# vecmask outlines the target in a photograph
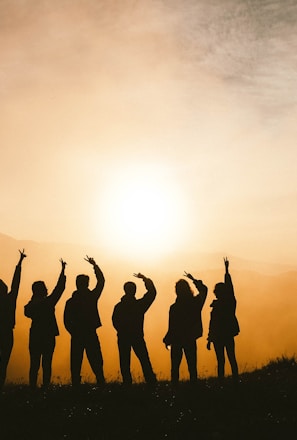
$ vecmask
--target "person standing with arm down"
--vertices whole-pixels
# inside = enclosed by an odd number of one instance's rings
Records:
[[[76,283],[77,289],[66,303],[64,313],[64,323],[67,330],[71,336],[71,344],[70,363],[72,384],[75,388],[81,384],[81,369],[84,351],[85,351],[92,370],[96,377],[97,385],[100,386],[105,384],[105,380],[103,372],[103,360],[100,343],[96,330],[102,325],[98,311],[98,302],[105,284],[105,279],[101,270],[93,258],[86,256],[85,260],[93,266],[94,272],[97,280],[97,284],[93,290],[89,290],[89,275],[80,274],[76,278]]]
[[[117,330],[120,367],[122,377],[124,385],[130,386],[132,383],[132,378],[130,369],[131,355],[131,348],[140,361],[146,383],[152,385],[156,383],[156,376],[152,368],[146,344],[144,338],[144,333],[143,329],[144,323],[144,315],[152,304],[156,296],[156,290],[153,281],[140,273],[133,275],[143,280],[147,290],[144,296],[140,299],[135,299],[136,289],[136,284],[130,280],[124,284],[124,295],[119,303],[114,308],[112,317],[113,327]]]
[[[169,324],[168,331],[163,340],[166,347],[171,346],[171,381],[173,385],[177,385],[179,380],[179,370],[183,354],[184,353],[186,358],[190,377],[190,382],[194,384],[197,382],[197,347],[196,340],[202,336],[203,329],[202,326],[201,312],[205,302],[208,290],[201,280],[197,280],[190,274],[185,272],[185,276],[192,280],[199,293],[195,297],[188,282],[183,279],[178,280],[175,287],[177,297],[175,303],[171,305],[169,312]]]
[[[20,257],[18,263],[16,266],[13,277],[10,292],[8,292],[8,288],[4,281],[0,279],[0,391],[3,387],[5,382],[8,365],[14,342],[14,337],[13,330],[15,326],[15,317],[17,298],[18,297],[21,274],[22,261],[26,256],[23,249],[21,252],[19,249]]]
[[[225,349],[231,366],[233,380],[237,381],[238,377],[238,367],[235,354],[235,344],[234,337],[240,333],[239,325],[236,316],[236,302],[232,280],[229,271],[229,262],[227,258],[224,258],[225,270],[225,282],[216,283],[214,291],[216,298],[211,305],[212,309],[209,327],[207,349],[211,350],[211,343],[213,343],[217,360],[218,376],[219,380],[223,380],[225,373]]]
[[[55,315],[55,307],[62,295],[65,289],[66,280],[65,271],[66,262],[60,259],[61,265],[61,271],[56,286],[49,296],[48,291],[44,281],[35,281],[32,285],[32,290],[33,294],[31,299],[24,309],[25,316],[32,319],[29,340],[30,363],[29,378],[29,384],[32,390],[36,389],[39,368],[41,362],[43,373],[43,388],[47,389],[50,384],[52,371],[52,360],[56,342],[56,338],[59,334],[59,331]]]

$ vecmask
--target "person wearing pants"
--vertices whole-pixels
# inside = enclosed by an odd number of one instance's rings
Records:
[[[105,381],[103,370],[103,360],[100,342],[97,333],[97,329],[102,325],[99,314],[97,304],[105,284],[105,280],[101,270],[93,258],[87,256],[85,260],[92,265],[97,281],[95,288],[92,290],[89,289],[89,275],[80,274],[76,278],[76,282],[77,290],[73,293],[71,298],[67,300],[64,312],[64,326],[71,335],[71,341],[70,364],[72,385],[75,387],[79,386],[81,382],[81,369],[84,352],[85,352],[92,370],[96,378],[98,386],[104,385]]]
[[[62,295],[65,289],[66,280],[65,271],[66,262],[60,259],[61,265],[61,271],[56,286],[49,296],[48,291],[44,281],[35,281],[32,285],[32,290],[33,294],[31,299],[24,309],[25,315],[32,320],[29,339],[30,364],[29,377],[29,382],[31,389],[35,389],[37,385],[38,373],[41,362],[43,375],[43,388],[46,389],[50,385],[52,370],[52,360],[56,343],[56,338],[59,334],[59,331],[55,315],[55,307]]]
[[[229,262],[227,258],[224,259],[225,269],[225,277],[224,282],[217,283],[215,286],[214,291],[216,298],[211,305],[212,308],[209,329],[207,348],[211,350],[211,343],[213,343],[217,360],[217,368],[218,380],[223,381],[225,374],[225,350],[230,364],[233,378],[236,382],[238,378],[238,367],[235,352],[235,344],[234,337],[240,332],[238,321],[236,315],[236,306],[237,302],[235,297],[233,285],[230,273],[229,272]]]
[[[190,273],[185,273],[186,277],[192,280],[199,293],[195,296],[187,280],[181,279],[177,282],[175,287],[176,293],[176,302],[170,306],[169,315],[169,324],[167,333],[163,340],[166,348],[171,347],[171,381],[173,385],[177,385],[179,381],[179,370],[183,354],[185,354],[191,383],[196,383],[198,375],[197,370],[197,347],[196,340],[202,336],[202,325],[201,312],[205,302],[208,290],[201,280],[196,280]]]
[[[15,317],[16,307],[19,290],[21,275],[22,261],[26,256],[24,250],[19,251],[20,255],[18,263],[15,268],[10,291],[8,293],[8,287],[2,279],[0,281],[0,391],[3,387],[6,379],[7,369],[13,346],[14,340],[14,334],[13,330],[15,326]]]
[[[131,348],[140,361],[146,383],[151,384],[156,383],[156,376],[153,370],[144,338],[144,332],[143,328],[144,322],[144,315],[152,304],[156,296],[156,290],[152,280],[139,273],[133,275],[143,280],[147,290],[143,297],[139,299],[135,299],[136,289],[136,284],[130,280],[124,284],[124,295],[119,303],[114,308],[112,317],[113,327],[117,330],[120,367],[122,377],[124,385],[132,385],[132,377],[130,368],[131,356]]]

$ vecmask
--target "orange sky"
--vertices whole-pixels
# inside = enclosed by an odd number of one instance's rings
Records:
[[[297,209],[295,159],[296,119],[296,36],[293,27],[297,6],[293,0],[266,2],[256,7],[243,1],[197,1],[98,2],[13,0],[1,4],[1,110],[1,232],[23,239],[88,243],[99,242],[106,252],[115,253],[122,248],[121,239],[128,234],[117,204],[130,206],[131,217],[138,216],[144,222],[148,212],[157,217],[161,206],[170,200],[169,207],[165,206],[159,230],[144,226],[135,240],[151,234],[149,244],[156,243],[155,254],[162,251],[156,244],[165,230],[169,239],[161,244],[164,252],[173,238],[177,239],[176,253],[182,248],[235,253],[252,258],[296,264],[296,226]],[[139,192],[144,185],[147,205],[139,207]],[[134,189],[131,194],[123,194],[123,185]],[[143,174],[147,181],[140,181]]]
[[[173,264],[177,270],[165,276],[164,290],[169,291],[184,270],[200,270],[199,253],[217,253],[215,267],[219,270],[222,256],[229,255],[255,262],[283,264],[295,269],[297,254],[296,240],[297,200],[296,154],[297,78],[297,38],[295,30],[297,7],[295,0],[252,2],[233,0],[141,1],[53,0],[0,1],[1,99],[0,115],[1,163],[0,187],[1,203],[1,232],[23,241],[83,244],[83,251],[95,245],[97,258],[104,260],[111,277],[116,277],[113,263],[127,274],[118,280],[114,302],[125,276],[141,269],[159,276],[162,270],[169,273]],[[55,254],[50,266],[62,255]],[[35,276],[33,269],[27,288]],[[69,253],[68,259],[78,260]]]

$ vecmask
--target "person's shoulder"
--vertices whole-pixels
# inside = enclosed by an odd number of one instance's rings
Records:
[[[74,293],[76,292],[74,292],[71,297],[67,299],[65,304],[68,305],[74,302],[75,302],[76,299]]]
[[[169,308],[170,311],[175,309],[179,307],[177,306],[179,306],[177,302],[175,302],[171,304]]]
[[[116,303],[114,307],[114,310],[119,309],[121,307],[122,303],[121,301],[117,303]]]

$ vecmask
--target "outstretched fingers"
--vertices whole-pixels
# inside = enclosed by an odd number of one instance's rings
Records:
[[[94,266],[95,264],[96,266],[96,263],[94,259],[95,258],[89,257],[87,254],[86,257],[83,259]]]
[[[25,254],[25,249],[21,250],[19,248],[20,258],[22,259],[26,257],[28,256]]]
[[[62,266],[62,268],[65,268],[66,264],[67,265],[66,261],[64,261],[61,257],[60,260],[59,260]]]
[[[186,272],[185,270],[184,272],[184,276],[192,280],[194,280],[194,278],[191,274]]]
[[[139,273],[133,273],[133,276],[138,278],[145,279],[146,278],[143,274]]]

